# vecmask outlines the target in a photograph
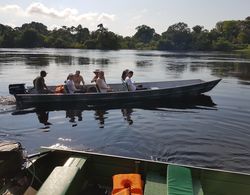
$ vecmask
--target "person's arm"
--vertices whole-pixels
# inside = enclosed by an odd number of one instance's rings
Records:
[[[83,77],[81,75],[81,81],[83,84],[84,86],[85,83]]]
[[[49,88],[47,86],[44,82],[44,88],[47,89]]]
[[[91,81],[91,83],[96,82],[97,81],[97,77],[95,75]]]
[[[44,78],[42,78],[43,86],[45,89],[48,89],[47,84],[46,86]]]

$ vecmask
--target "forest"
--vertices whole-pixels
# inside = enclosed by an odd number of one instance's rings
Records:
[[[122,36],[110,31],[102,24],[97,25],[96,30],[92,31],[81,25],[68,27],[64,26],[50,30],[44,24],[36,22],[26,23],[19,27],[12,28],[12,27],[6,25],[0,24],[0,48],[37,48],[41,47],[50,48],[71,48],[94,49],[112,50],[125,49],[145,49],[156,50],[179,51],[222,51],[243,50],[249,48],[250,40],[250,16],[243,20],[230,20],[217,22],[214,28],[210,30],[204,29],[202,25],[197,25],[191,28],[185,23],[181,22],[171,25],[163,33],[159,34],[152,27],[145,25],[136,26],[136,33],[132,36]]]

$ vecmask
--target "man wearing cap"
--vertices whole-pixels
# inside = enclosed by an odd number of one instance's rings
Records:
[[[47,74],[43,69],[40,73],[40,77],[39,75],[36,79],[33,80],[34,87],[38,93],[47,93],[51,92],[47,87],[45,83],[44,76],[45,78]]]

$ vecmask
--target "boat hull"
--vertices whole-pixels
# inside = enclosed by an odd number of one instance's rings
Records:
[[[29,155],[28,158],[31,165],[26,168],[17,172],[17,178],[24,178],[27,184],[20,189],[22,193],[14,193],[17,194],[22,194],[32,188],[35,193],[40,195],[51,194],[55,195],[64,194],[110,194],[116,190],[121,190],[116,188],[114,177],[121,175],[126,178],[129,175],[140,175],[141,181],[141,194],[148,195],[167,195],[173,188],[178,190],[178,194],[187,194],[183,192],[188,189],[193,192],[188,194],[203,195],[212,195],[216,194],[225,195],[236,195],[234,194],[246,195],[250,194],[250,174],[229,171],[206,168],[196,167],[188,165],[180,165],[169,162],[164,162],[128,157],[124,157],[112,155],[66,149],[56,149],[43,147],[40,153]],[[11,191],[10,185],[15,185],[12,178],[8,184],[8,180],[3,180],[6,182],[0,184],[0,192]],[[135,180],[128,180],[133,182]]]
[[[119,88],[117,91],[106,93],[87,93],[65,94],[28,94],[15,94],[16,101],[19,106],[34,106],[50,104],[71,104],[73,103],[83,105],[89,105],[106,104],[116,102],[126,103],[129,102],[138,102],[151,100],[166,99],[183,98],[192,96],[196,96],[203,93],[207,92],[217,85],[220,79],[212,81],[206,82],[199,80],[194,80],[165,82],[145,83],[140,83],[144,86],[148,86],[148,89],[144,90],[138,90],[133,92],[129,91],[121,91]],[[116,83],[112,87],[118,88]]]
[[[177,166],[185,169],[190,172],[190,180],[193,190],[193,194],[200,195],[204,194],[209,195],[219,194],[224,195],[233,195],[238,194],[245,195],[250,193],[250,175],[241,173],[204,168],[188,166],[178,165],[170,163],[132,158],[110,155],[78,151],[44,148],[44,152],[51,151],[39,160],[34,165],[37,171],[48,172],[49,175],[56,166],[61,166],[71,157],[78,157],[86,159],[90,163],[85,167],[88,173],[84,173],[88,176],[84,179],[90,182],[94,182],[106,189],[114,189],[114,184],[112,180],[113,176],[119,174],[140,174],[144,185],[143,186],[144,195],[163,195],[167,194],[168,188],[169,172],[169,166]],[[48,170],[43,164],[49,162],[50,162],[50,169]],[[45,180],[49,180],[47,176],[44,176]],[[174,187],[182,188],[182,185]],[[88,186],[94,185],[92,184]]]

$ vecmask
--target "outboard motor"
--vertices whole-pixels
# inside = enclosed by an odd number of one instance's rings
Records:
[[[21,84],[10,84],[9,87],[9,93],[13,95],[20,94],[25,94],[26,93],[25,84],[23,83]]]
[[[10,178],[16,174],[17,174],[17,172],[21,171],[23,163],[24,163],[23,149],[20,143],[16,142],[6,141],[0,141],[0,180],[4,178]]]

